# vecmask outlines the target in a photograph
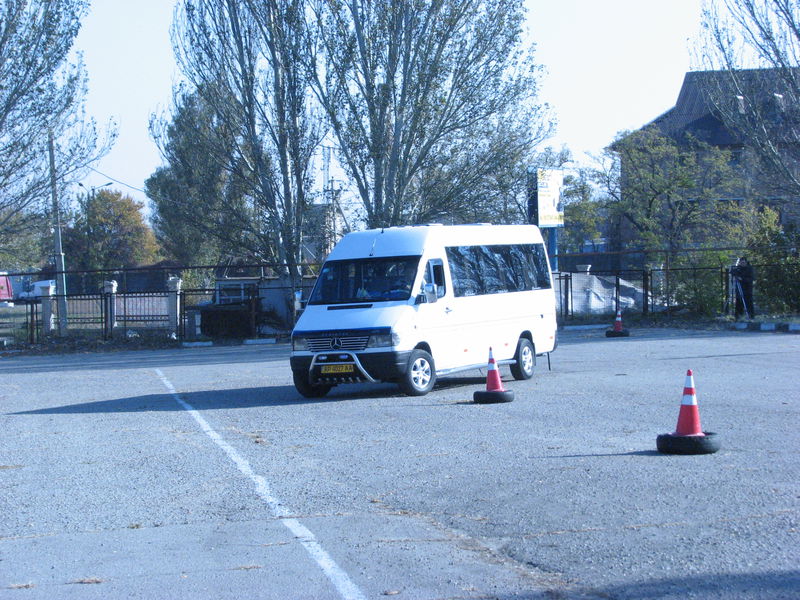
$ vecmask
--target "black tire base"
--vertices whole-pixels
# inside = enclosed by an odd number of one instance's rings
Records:
[[[606,330],[605,336],[610,338],[613,337],[629,337],[630,333],[628,329],[624,329],[620,331],[610,330]]]
[[[492,391],[484,390],[474,392],[473,397],[473,402],[480,404],[486,404],[510,402],[514,400],[514,392],[509,390],[503,391]]]
[[[659,452],[670,454],[690,455],[703,454],[709,454],[717,452],[721,446],[720,440],[716,433],[712,432],[704,432],[704,436],[684,436],[676,435],[671,433],[663,434],[657,436],[657,448]]]

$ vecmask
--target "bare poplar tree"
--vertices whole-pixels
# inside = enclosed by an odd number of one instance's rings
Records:
[[[110,142],[99,146],[93,121],[85,119],[83,105],[86,89],[85,72],[82,63],[69,64],[69,54],[88,5],[87,0],[6,0],[0,7],[0,252],[14,254],[14,246],[28,234],[37,231],[50,207],[50,170],[48,160],[48,136],[52,133],[56,143],[55,155],[57,182],[61,192],[68,183],[84,171],[87,165],[107,151]]]
[[[217,226],[239,230],[249,242],[254,258],[287,264],[293,282],[298,273],[304,213],[311,201],[311,160],[321,135],[318,122],[309,104],[310,95],[297,54],[305,48],[303,0],[277,0],[270,2],[238,2],[234,0],[183,0],[178,7],[173,28],[173,45],[182,71],[210,111],[218,128],[226,132],[225,137],[203,147],[226,172],[218,213],[203,215]]]
[[[706,92],[725,125],[738,135],[757,162],[752,171],[756,190],[763,195],[800,196],[800,2],[796,0],[710,0],[703,12],[704,37],[700,49],[700,61],[706,68],[719,72],[706,77]]]
[[[526,153],[547,130],[540,108],[531,101],[535,93],[535,66],[520,45],[524,14],[521,0],[312,0],[320,60],[310,65],[317,97],[324,108],[337,141],[339,158],[357,189],[363,205],[367,225],[373,227],[415,222],[468,204],[469,192],[485,184],[487,176],[507,165],[512,156]],[[490,131],[512,132],[504,146]]]

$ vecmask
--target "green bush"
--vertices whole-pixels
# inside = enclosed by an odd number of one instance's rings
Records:
[[[671,282],[673,297],[676,304],[685,306],[698,315],[712,316],[718,314],[723,309],[725,294],[723,268],[729,261],[727,253],[717,252],[697,252],[677,256],[672,265]]]
[[[766,207],[760,214],[758,228],[749,240],[749,262],[754,265],[755,274],[754,287],[754,302],[758,312],[775,314],[800,313],[800,257],[797,252],[800,247],[800,234],[796,228],[782,227],[777,212]]]

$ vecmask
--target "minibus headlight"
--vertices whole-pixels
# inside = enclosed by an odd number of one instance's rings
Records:
[[[375,333],[371,334],[367,347],[390,347],[399,345],[399,335],[394,332],[387,332],[383,333]]]
[[[304,351],[308,349],[307,340],[305,337],[295,336],[292,339],[292,347],[293,351]]]

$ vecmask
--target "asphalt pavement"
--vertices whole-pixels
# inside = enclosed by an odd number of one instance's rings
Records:
[[[564,331],[550,364],[540,356],[534,380],[517,383],[503,366],[503,383],[516,394],[511,404],[476,405],[471,394],[485,384],[485,370],[444,379],[427,397],[406,397],[390,384],[337,387],[324,400],[301,399],[292,387],[286,345],[0,358],[0,598],[448,598],[712,598],[797,598],[800,588],[798,438],[800,336],[746,331],[632,330],[629,338],[608,339],[599,331]],[[655,436],[675,429],[686,370],[693,369],[703,428],[719,434],[723,448],[713,455],[673,456],[656,452]]]

